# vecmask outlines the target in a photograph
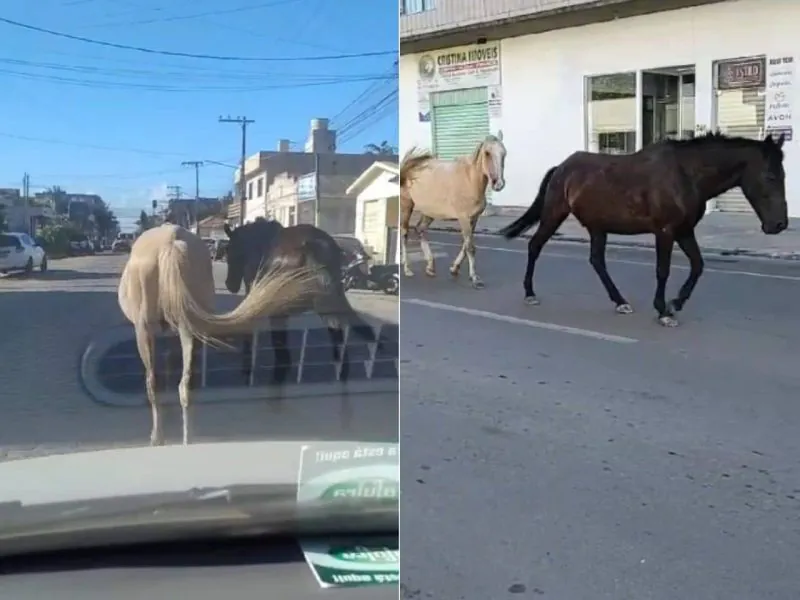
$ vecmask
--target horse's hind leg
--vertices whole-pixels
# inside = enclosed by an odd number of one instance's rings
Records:
[[[145,323],[138,323],[135,327],[135,333],[137,348],[145,370],[145,386],[147,398],[151,407],[152,423],[150,442],[151,446],[162,445],[164,441],[161,415],[156,395],[155,360],[155,333],[151,327]]]
[[[525,274],[523,280],[523,285],[525,296],[524,302],[529,305],[538,305],[539,301],[534,291],[533,282],[536,261],[537,261],[545,244],[552,238],[569,214],[569,208],[561,208],[559,205],[558,210],[545,216],[528,242],[528,254]]]
[[[270,320],[271,328],[271,339],[273,347],[275,360],[274,369],[274,378],[275,382],[278,386],[282,386],[287,382],[291,367],[291,353],[288,347],[288,319],[284,317],[274,317]]]
[[[182,373],[178,388],[179,393],[179,397],[182,413],[183,441],[183,445],[188,445],[192,436],[193,426],[190,402],[190,385],[192,370],[192,364],[194,340],[190,333],[179,331],[182,354]]]
[[[400,214],[399,233],[401,249],[401,259],[405,277],[413,277],[413,272],[409,265],[407,249],[409,226],[410,219],[412,214],[414,206],[410,199],[404,202],[401,199]],[[401,190],[401,197],[403,193]]]
[[[680,312],[690,297],[704,269],[704,263],[700,249],[693,230],[689,234],[678,237],[676,240],[679,246],[686,256],[690,264],[690,273],[685,282],[680,289],[677,297],[670,301],[668,305],[674,312]]]
[[[665,298],[665,290],[670,271],[672,251],[673,250],[674,240],[670,234],[656,234],[656,256],[657,264],[656,268],[657,284],[653,302],[654,307],[658,313],[658,320],[661,325],[668,327],[676,327],[678,323],[674,316],[671,306],[667,305]]]
[[[607,234],[604,232],[594,232],[590,231],[590,256],[589,261],[591,265],[600,279],[611,301],[615,303],[616,311],[621,314],[629,314],[633,312],[633,308],[621,294],[608,273],[605,257],[607,241]]]
[[[434,219],[425,215],[421,215],[420,219],[415,228],[418,235],[422,252],[426,261],[426,267],[425,271],[427,276],[435,277],[435,261],[427,236],[427,230]]]

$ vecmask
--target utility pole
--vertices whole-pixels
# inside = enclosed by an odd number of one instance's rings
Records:
[[[183,161],[181,166],[190,166],[195,168],[195,197],[194,208],[191,215],[193,223],[196,227],[197,221],[197,217],[200,194],[200,167],[204,166],[204,161]]]
[[[179,200],[180,201],[182,194],[182,187],[179,185],[172,185],[167,187],[169,198],[175,201],[173,204],[173,215],[178,222],[175,223],[183,227],[187,227],[185,212],[177,210],[180,206]]]
[[[314,155],[314,223],[315,227],[320,227],[320,199],[321,195],[320,190],[320,176],[319,172],[320,166],[320,156],[319,152],[315,152]]]
[[[239,207],[240,211],[239,218],[239,225],[244,225],[246,203],[245,174],[246,150],[246,140],[247,126],[256,122],[244,116],[233,118],[229,116],[225,117],[219,116],[219,123],[235,123],[241,125],[241,161],[239,175]]]

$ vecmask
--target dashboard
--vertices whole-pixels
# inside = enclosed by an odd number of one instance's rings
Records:
[[[398,585],[322,588],[306,563],[297,540],[291,539],[264,539],[198,541],[169,544],[152,544],[114,549],[106,548],[4,559],[0,564],[0,598],[19,600],[54,598],[61,600],[159,600],[163,599],[220,600],[243,600],[273,598],[284,600],[323,598],[332,600],[351,599],[397,600]]]

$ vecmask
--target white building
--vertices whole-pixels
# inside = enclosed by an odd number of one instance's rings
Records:
[[[399,245],[397,241],[397,231],[399,223],[399,168],[397,164],[384,161],[376,161],[357,178],[347,189],[346,193],[357,198],[356,204],[355,235],[362,243],[373,258],[374,264],[394,263],[399,264],[400,260]]]
[[[401,23],[400,98],[401,154],[413,145],[430,147],[442,157],[467,153],[488,133],[502,129],[507,150],[505,191],[493,195],[495,205],[530,205],[545,171],[577,150],[627,153],[664,137],[683,138],[711,129],[748,137],[764,137],[768,132],[783,131],[788,135],[785,150],[786,190],[790,216],[800,216],[800,142],[792,137],[794,122],[792,110],[799,102],[795,63],[800,59],[800,39],[795,39],[800,23],[800,1],[774,0],[652,0],[648,11],[646,1],[528,0],[434,0],[407,0]],[[751,211],[738,188],[722,197],[711,208],[730,211]],[[685,8],[665,10],[679,4],[701,4]],[[636,10],[640,16],[626,16]]]

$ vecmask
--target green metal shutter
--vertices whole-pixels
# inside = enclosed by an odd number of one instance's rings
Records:
[[[487,87],[447,91],[431,94],[433,142],[433,150],[438,158],[448,160],[471,155],[490,132],[488,97]],[[487,190],[486,197],[490,199],[490,190]]]
[[[763,138],[763,130],[765,106],[764,97],[765,89],[761,87],[716,91],[716,125],[725,134],[755,139]],[[721,212],[752,213],[752,208],[740,188],[736,187],[716,199],[716,207]]]

